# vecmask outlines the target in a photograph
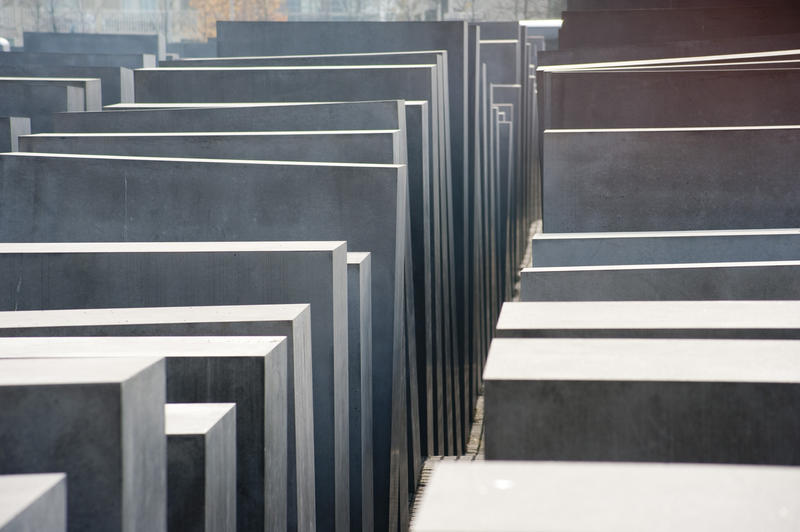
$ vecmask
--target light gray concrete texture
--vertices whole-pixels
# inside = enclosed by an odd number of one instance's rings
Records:
[[[8,52],[0,56],[0,66],[23,66],[29,64],[37,64],[58,66],[95,67],[124,67],[130,69],[156,67],[156,56],[152,54],[131,54],[123,53],[119,54],[103,53],[62,53]]]
[[[773,127],[575,131],[549,131],[545,134],[543,230],[548,233],[633,231],[666,231],[776,228],[796,227],[800,221],[799,193],[793,164],[789,156],[800,143],[800,127]]]
[[[167,437],[167,492],[168,526],[170,531],[236,532],[236,403],[176,403],[165,405],[165,430]]]
[[[785,6],[756,6],[717,8],[686,8],[663,10],[634,9],[605,11],[567,11],[562,13],[563,24],[559,33],[559,49],[585,48],[589,47],[670,42],[674,41],[701,40],[796,33],[800,20],[800,9],[797,5]]]
[[[159,59],[165,59],[165,42],[163,36],[159,34],[128,34],[68,33],[27,32],[23,33],[24,49],[27,52],[66,53],[96,54],[100,51],[107,54],[154,54]]]
[[[0,475],[0,532],[66,532],[67,515],[66,506],[67,481],[64,473],[41,473],[43,474]]]
[[[1,338],[2,352],[10,356],[32,356],[35,349],[52,357],[52,346],[57,343],[61,352],[73,355],[138,355],[144,350],[158,348],[160,354],[167,357],[167,399],[173,401],[234,401],[242,407],[237,411],[239,437],[237,443],[239,493],[238,502],[251,501],[274,527],[305,531],[315,529],[315,498],[310,306],[305,304],[289,305],[256,305],[31,311],[0,312],[0,336],[37,338]],[[264,345],[275,341],[263,338],[228,338],[242,335],[286,337],[286,362],[279,356],[266,360]],[[197,388],[193,380],[184,383],[177,378],[185,369],[192,380],[199,372],[209,388]],[[89,340],[57,338],[65,336],[94,337]],[[240,386],[243,380],[254,380],[252,388]],[[263,369],[246,366],[258,363],[261,357]],[[124,342],[120,342],[107,336],[124,336]],[[244,365],[240,371],[232,367],[236,362]],[[268,380],[283,375],[283,382]]]
[[[763,466],[606,463],[573,463],[476,461],[472,462],[443,462],[437,466],[427,487],[415,523],[415,532],[439,532],[457,530],[464,532],[516,532],[536,530],[595,532],[637,532],[643,530],[723,531],[740,532],[767,528],[776,532],[789,532],[800,526],[800,507],[797,496],[800,491],[800,475],[796,468]]]
[[[0,411],[0,474],[65,472],[69,482],[67,494],[68,531],[145,530],[166,532],[166,439],[164,433],[165,370],[163,358],[144,358],[119,360],[74,358],[57,360],[21,359],[0,361],[0,403],[14,406]]]
[[[48,309],[260,304],[290,304],[309,303],[311,307],[312,367],[293,369],[312,373],[314,413],[314,444],[317,523],[333,522],[336,507],[348,512],[349,479],[338,471],[349,471],[348,432],[348,375],[346,242],[285,242],[131,243],[77,244],[0,245],[7,280],[14,278],[18,288],[3,306],[3,310],[44,310]],[[237,521],[246,530],[263,527],[263,509],[260,496],[240,497]],[[38,278],[35,273],[43,268],[59,274],[57,283]],[[92,276],[91,288],[84,286],[87,274]]]
[[[359,530],[370,531],[374,529],[373,505],[372,428],[372,300],[371,257],[369,253],[348,253],[347,259],[348,291],[348,321],[350,404],[350,475],[351,527]]]
[[[484,373],[485,393],[485,447],[487,460],[617,461],[797,465],[800,461],[797,442],[800,438],[800,428],[796,414],[800,395],[800,350],[796,341],[772,340],[602,339],[496,339],[492,345]]]
[[[543,86],[543,129],[747,126],[778,125],[792,125],[800,121],[793,98],[800,80],[800,69],[790,68],[762,69],[753,70],[744,68],[705,70],[700,67],[695,70],[656,69],[645,71],[621,71],[609,70],[548,72]],[[662,102],[657,106],[652,106],[653,101]]]
[[[800,261],[765,261],[761,262],[736,262],[636,265],[549,267],[525,268],[521,274],[521,301],[573,301],[708,300],[788,300],[800,298]]]
[[[101,80],[101,105],[108,105],[123,102],[133,102],[133,70],[126,68],[119,67],[67,66],[43,65],[36,63],[29,63],[18,66],[8,66],[0,64],[0,76],[53,77],[76,78],[96,78]],[[100,110],[100,109],[87,106],[87,109]]]
[[[30,119],[26,117],[12,117],[0,117],[0,150],[3,152],[14,151],[18,151],[18,136],[30,134]]]
[[[623,302],[601,301],[575,301],[571,302],[508,302],[504,304],[496,328],[496,337],[509,338],[642,338],[775,339],[800,339],[800,304],[796,301],[635,301]]]
[[[610,233],[536,233],[532,239],[532,267],[581,266],[627,264],[653,264],[800,260],[800,229],[764,229],[756,230],[681,231]]]
[[[452,176],[450,190],[451,195],[453,238],[452,264],[462,266],[455,269],[455,304],[459,319],[453,324],[457,334],[453,346],[455,353],[466,344],[467,327],[465,298],[470,282],[466,278],[466,251],[468,218],[465,214],[465,185],[468,169],[467,138],[474,125],[467,106],[468,28],[466,21],[446,22],[293,22],[288,24],[269,22],[218,22],[218,56],[241,56],[291,54],[314,54],[446,50],[448,58],[448,99],[451,110],[450,123],[451,135],[446,144],[452,147]]]
[[[52,113],[65,111],[74,112],[81,112],[85,110],[85,94],[83,86],[77,84],[49,83],[45,81],[27,82],[21,78],[16,81],[12,81],[8,78],[0,78],[0,91],[4,95],[0,103],[0,114],[7,116],[29,116],[31,131],[35,132],[48,131],[52,130]]]
[[[3,74],[0,78],[0,84],[6,88],[10,88],[11,85],[17,85],[21,84],[27,86],[38,85],[36,86],[49,85],[79,87],[83,90],[84,102],[84,111],[100,111],[102,108],[102,87],[101,80],[96,77],[93,78],[80,76],[68,77],[45,76],[23,75],[11,75]],[[48,117],[48,123],[52,124],[50,117]],[[44,113],[40,111],[40,115]]]

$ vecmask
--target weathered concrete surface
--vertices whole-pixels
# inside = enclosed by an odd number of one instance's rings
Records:
[[[656,10],[637,9],[606,11],[567,11],[562,13],[563,24],[559,34],[559,49],[583,48],[599,46],[726,38],[782,34],[796,32],[800,21],[800,8],[793,6],[759,6],[733,7],[722,9],[712,7],[708,8]]]
[[[536,233],[532,239],[532,267],[582,266],[624,264],[666,264],[683,263],[800,260],[800,229],[744,229],[743,230],[691,231],[580,233]]]
[[[348,253],[347,261],[348,279],[348,322],[350,403],[350,472],[351,528],[369,531],[374,530],[373,486],[372,401],[372,298],[371,259],[370,253]]]
[[[375,360],[373,379],[376,427],[376,471],[389,456],[389,417],[394,378],[403,379],[392,367],[393,360],[399,357],[402,364],[403,298],[407,213],[405,167],[397,165],[361,165],[259,162],[45,155],[6,155],[2,158],[4,190],[0,217],[9,216],[15,224],[0,224],[8,230],[3,239],[62,241],[139,241],[202,241],[237,240],[254,241],[326,238],[347,240],[352,250],[370,250],[373,258],[373,289],[383,296],[375,301],[373,329]],[[86,190],[96,191],[99,195],[93,202],[86,203]],[[335,319],[346,321],[346,308],[333,313]],[[39,201],[32,203],[34,182],[39,188]],[[388,469],[380,469],[375,478],[388,479]],[[86,188],[69,185],[79,175]],[[181,224],[175,224],[174,212],[181,213]],[[346,346],[346,324],[340,345]],[[238,289],[243,294],[252,296],[250,289]],[[335,382],[346,383],[346,373]],[[118,217],[121,212],[127,212],[125,220]],[[185,193],[189,185],[193,193]]]
[[[156,66],[156,56],[152,54],[137,54],[123,53],[119,54],[103,53],[76,53],[18,52],[14,51],[5,53],[0,57],[0,66],[21,66],[29,64],[37,64],[59,66],[71,66],[82,67],[86,66],[103,67],[148,68]]]
[[[0,113],[4,116],[26,116],[30,118],[31,131],[35,132],[48,131],[52,130],[52,113],[65,111],[74,112],[81,112],[85,110],[85,96],[84,87],[80,82],[68,84],[44,81],[32,82],[20,78],[14,81],[10,78],[0,78],[0,91],[4,95],[0,103]]]
[[[797,227],[800,223],[800,190],[796,185],[795,165],[791,156],[800,144],[800,127],[789,126],[772,128],[763,127],[635,130],[550,131],[545,133],[543,231],[548,232],[666,231]]]
[[[168,525],[170,531],[205,531],[236,532],[236,403],[176,403],[165,405],[165,430],[167,437],[167,475]]]
[[[487,459],[670,462],[793,465],[800,463],[800,428],[796,414],[800,399],[800,355],[795,341],[767,340],[498,339],[493,342],[484,374],[485,392],[485,446]]]
[[[69,483],[67,498],[70,531],[147,530],[166,531],[166,439],[164,434],[165,370],[163,358],[131,358],[123,360],[74,358],[70,359],[9,359],[0,361],[0,403],[15,407],[0,409],[0,471],[6,474],[66,472]]]
[[[796,301],[642,301],[622,302],[600,301],[576,301],[572,302],[508,302],[504,304],[496,328],[496,337],[507,338],[677,338],[800,339],[800,304]]]
[[[97,78],[101,80],[102,96],[101,105],[108,105],[123,102],[133,102],[133,71],[127,68],[117,67],[71,66],[63,66],[43,65],[32,63],[20,66],[8,66],[0,64],[0,76],[54,77],[75,78]],[[100,110],[88,105],[86,109]]]
[[[44,474],[0,475],[0,530],[4,532],[21,532],[28,531],[51,532],[67,532],[66,497],[67,480],[63,473],[42,473]]]
[[[800,506],[797,495],[800,488],[800,474],[795,467],[659,464],[548,463],[534,462],[462,461],[453,463],[443,462],[437,466],[427,487],[414,525],[417,532],[440,532],[456,529],[466,532],[500,532],[530,530],[574,530],[602,532],[634,532],[655,527],[696,532],[707,530],[742,532],[765,528],[779,532],[789,532],[800,526]]]
[[[72,33],[26,32],[23,35],[25,52],[72,53],[95,54],[99,51],[109,54],[151,54],[156,55],[158,59],[165,59],[165,43],[163,37],[159,34],[148,35],[120,34]]]
[[[243,406],[257,398],[252,390],[263,390],[253,408],[242,408],[237,411],[239,432],[248,431],[239,441],[238,462],[240,487],[251,479],[258,495],[251,497],[249,488],[238,496],[238,503],[253,499],[259,508],[264,508],[271,526],[284,528],[288,518],[289,530],[315,530],[315,497],[310,305],[305,304],[289,305],[255,305],[32,311],[0,312],[0,336],[31,337],[45,338],[0,338],[1,352],[11,356],[31,356],[36,349],[50,356],[55,343],[64,354],[88,356],[115,354],[138,355],[145,349],[158,348],[161,355],[167,356],[168,400],[200,402],[202,392],[193,383],[170,379],[170,370],[188,370],[193,361],[186,356],[205,358],[220,357],[219,362],[226,365],[237,361],[227,355],[264,357],[264,344],[276,342],[267,338],[244,338],[240,336],[281,336],[286,338],[286,362],[275,356],[275,371],[246,368],[242,371],[226,370],[200,378],[213,384],[203,400],[236,402]],[[286,412],[270,408],[268,417],[263,414],[268,400],[264,388],[279,395],[269,398],[269,404],[286,405]],[[201,373],[218,368],[216,363],[193,368]],[[90,340],[55,338],[65,336],[94,337]],[[241,381],[255,379],[253,386],[241,388]],[[105,336],[124,336],[124,344],[112,338]],[[274,385],[263,378],[274,376],[277,381]],[[266,456],[287,458],[265,461]],[[268,451],[250,453],[251,448]],[[214,339],[211,335],[227,336]]]
[[[0,245],[0,270],[5,271],[4,278],[14,282],[16,288],[5,287],[1,291],[14,294],[0,307],[4,310],[31,310],[127,307],[310,303],[311,317],[313,367],[294,367],[295,371],[313,374],[314,437],[317,519],[322,522],[333,517],[336,507],[348,509],[349,477],[336,472],[349,470],[348,431],[348,372],[346,242],[277,242],[139,243]],[[263,518],[261,507],[252,497],[242,498],[237,521],[244,527],[258,526]],[[45,270],[58,277],[41,278],[35,272]],[[87,275],[92,277],[91,287],[84,285]]]
[[[30,134],[30,119],[26,117],[13,117],[0,117],[0,151],[4,152],[13,151],[18,151],[18,136]]]
[[[747,262],[598,266],[586,266],[535,268],[524,268],[521,274],[521,301],[581,301],[700,300],[788,300],[800,298],[800,261]]]

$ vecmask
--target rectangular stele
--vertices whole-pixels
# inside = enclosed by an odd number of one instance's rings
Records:
[[[748,532],[755,530],[790,532],[800,527],[800,472],[797,468],[760,466],[606,463],[460,461],[439,463],[434,469],[416,517],[414,529],[418,532],[440,532],[456,530],[464,532],[500,532],[541,530],[615,532],[637,532],[656,529],[695,532],[715,531]]]
[[[236,436],[235,403],[175,403],[165,405],[165,422],[167,441],[168,526],[170,531],[236,532]]]
[[[665,462],[800,465],[800,424],[796,414],[800,404],[800,353],[794,341],[766,340],[496,339],[492,344],[484,374],[486,459]]]
[[[67,532],[67,478],[63,473],[40,473],[42,474],[0,475],[0,532],[34,531],[41,532]]]
[[[156,351],[167,359],[167,400],[174,402],[235,402],[241,406],[237,411],[237,506],[240,526],[247,518],[266,523],[268,528],[307,531],[315,529],[315,481],[312,394],[310,306],[306,304],[288,305],[257,305],[97,309],[0,312],[0,336],[13,337],[0,339],[0,351],[9,357],[54,356],[52,346],[58,344],[58,352],[73,356],[139,356],[144,351]],[[287,342],[273,339],[268,336],[284,336]],[[197,382],[207,383],[199,388]]]
[[[69,481],[68,500],[69,531],[147,530],[157,532],[166,532],[166,439],[164,434],[165,364],[163,359],[153,357],[120,359],[0,359],[0,404],[6,405],[0,412],[0,473],[7,474],[50,472],[65,472]]]

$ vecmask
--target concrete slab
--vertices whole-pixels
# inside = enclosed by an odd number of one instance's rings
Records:
[[[35,132],[48,131],[52,130],[52,113],[67,111],[74,112],[80,112],[85,110],[85,95],[83,86],[79,83],[65,83],[41,81],[35,82],[27,81],[23,78],[13,81],[8,78],[1,78],[0,87],[4,96],[3,100],[0,104],[0,114],[7,116],[28,116],[31,123],[31,130]]]
[[[495,40],[488,40],[482,37],[481,42],[481,61],[487,65],[487,71],[490,83],[507,84],[512,84],[519,83],[521,74],[520,69],[520,56],[521,50],[518,38]]]
[[[18,530],[34,530],[44,532],[66,532],[67,513],[66,508],[66,476],[62,473],[42,473],[44,474],[0,475],[0,529],[4,532],[12,532]]]
[[[800,260],[800,229],[745,229],[741,230],[583,233],[536,233],[532,239],[532,266],[537,267],[578,266],[620,264],[647,264],[729,262]]]
[[[800,339],[800,304],[796,301],[638,301],[622,302],[600,301],[582,301],[578,302],[508,302],[504,304],[496,328],[496,338],[677,338]]]
[[[631,532],[648,529],[699,531],[705,530],[741,532],[763,528],[783,532],[795,529],[800,521],[800,510],[797,503],[800,480],[796,468],[755,466],[604,463],[583,463],[474,461],[470,462],[441,463],[434,471],[415,522],[416,532],[436,532],[456,529],[468,532],[496,532],[523,531],[532,529],[590,532]]]
[[[0,308],[4,310],[33,310],[128,307],[307,303],[311,304],[312,368],[295,365],[294,370],[312,374],[314,406],[314,438],[317,516],[319,522],[332,517],[336,506],[347,508],[348,497],[341,495],[339,489],[349,491],[347,475],[337,475],[337,471],[348,471],[348,373],[346,242],[203,242],[197,243],[0,244],[0,266],[17,284],[16,295]],[[237,521],[247,527],[263,518],[259,507],[249,504],[241,507]],[[58,276],[57,284],[37,277],[42,267]],[[87,288],[85,280],[91,274],[92,285]]]
[[[0,148],[3,152],[14,151],[18,151],[18,136],[30,134],[30,119],[26,117],[15,117],[0,117]]]
[[[252,408],[237,410],[239,431],[251,435],[239,440],[242,446],[238,452],[239,481],[243,488],[238,497],[238,504],[252,504],[276,526],[300,530],[315,530],[315,487],[311,357],[310,306],[305,304],[290,305],[255,305],[32,311],[0,312],[0,336],[31,337],[43,338],[0,338],[3,352],[10,356],[31,356],[35,350],[52,357],[52,346],[57,343],[61,351],[73,355],[140,355],[143,349],[158,348],[161,355],[167,356],[168,400],[199,402],[203,391],[209,401],[233,401],[244,405],[255,399],[250,387],[242,388],[240,379],[256,379],[251,388],[278,392],[278,396],[269,398],[269,403],[287,406],[284,414],[277,409],[269,409],[270,417],[265,416],[260,401]],[[179,387],[180,380],[170,379],[170,370],[214,371],[218,364],[196,368],[180,365],[193,363],[192,356],[206,360],[217,356],[220,364],[237,363],[227,355],[264,357],[265,338],[241,338],[245,335],[282,336],[286,338],[287,362],[275,358],[276,371],[258,370],[216,372],[200,379],[216,384],[207,390],[199,390],[190,381]],[[264,377],[283,376],[283,382],[268,386]],[[265,461],[266,456],[287,456],[286,460]],[[253,448],[269,450],[269,455],[262,452],[250,453],[251,442]],[[125,337],[123,343],[105,336]],[[253,479],[252,489],[244,489],[249,479]],[[55,337],[91,337],[87,340]],[[264,483],[264,478],[272,478],[272,482]],[[250,495],[253,490],[263,495]],[[265,406],[268,397],[262,394]],[[213,334],[227,338],[212,338]]]
[[[0,360],[0,400],[15,407],[0,410],[0,444],[4,450],[0,457],[0,469],[6,474],[34,473],[58,471],[66,473],[69,480],[67,504],[69,530],[122,530],[127,529],[166,530],[166,440],[164,434],[165,370],[163,358],[131,358],[122,360],[73,358],[54,360],[32,359]]]
[[[800,129],[796,126],[772,127],[671,128],[647,129],[549,131],[545,133],[545,146],[543,188],[545,209],[543,223],[543,232],[665,231],[774,228],[795,227],[800,217],[793,165],[786,157],[788,146],[800,146]]]
[[[212,403],[206,404],[178,403],[165,405],[165,430],[167,437],[167,475],[168,525],[170,530],[236,532],[236,403]]]
[[[0,64],[0,76],[41,76],[75,78],[97,78],[101,80],[102,90],[101,105],[108,105],[123,102],[133,102],[133,71],[127,68],[115,67],[71,66],[55,66],[30,63],[23,66],[8,66]],[[88,101],[88,108],[94,109]]]
[[[29,64],[38,64],[58,66],[124,67],[130,69],[156,67],[156,56],[152,54],[142,54],[122,53],[118,54],[104,53],[68,53],[62,52],[58,53],[15,51],[4,53],[0,58],[0,66],[23,66]]]
[[[524,268],[521,274],[521,301],[610,301],[675,300],[790,300],[800,298],[800,261],[766,261],[760,262],[698,263],[676,264],[587,266],[536,268]]]
[[[34,85],[69,86],[79,87],[83,89],[83,93],[85,100],[83,111],[98,111],[102,109],[102,91],[101,80],[96,77],[74,76],[75,77],[38,76],[27,75],[3,75],[0,79],[0,83],[5,87],[10,89],[19,84],[30,86]],[[65,109],[68,111],[72,109]]]
[[[24,48],[26,52],[73,53],[95,54],[101,49],[104,53],[113,54],[151,54],[156,55],[158,59],[165,59],[165,42],[163,36],[159,34],[129,34],[69,33],[28,32],[23,33]]]
[[[800,349],[796,341],[766,340],[499,339],[493,342],[484,374],[485,392],[485,442],[487,459],[667,462],[796,465],[800,460],[797,444],[800,433],[795,414],[800,390]]]

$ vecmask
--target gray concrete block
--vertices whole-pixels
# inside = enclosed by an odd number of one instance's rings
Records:
[[[800,261],[766,261],[760,262],[698,263],[676,264],[589,266],[525,268],[521,274],[521,301],[603,301],[678,300],[788,300],[800,298]]]
[[[30,359],[0,360],[0,403],[15,406],[0,411],[0,471],[4,474],[36,473],[57,471],[66,473],[69,483],[67,496],[68,530],[143,530],[166,531],[166,439],[164,434],[165,371],[163,358],[132,358],[123,360],[74,358],[54,360]]]
[[[796,301],[633,301],[623,302],[601,301],[572,301],[568,302],[508,302],[504,304],[496,326],[496,338],[661,338],[800,339],[800,304]]]
[[[45,474],[0,475],[0,531],[11,532],[39,531],[44,532],[66,532],[67,528],[66,494],[67,484],[66,476],[62,473],[43,473]]]
[[[129,54],[123,53],[119,54],[103,53],[57,53],[16,51],[4,53],[0,58],[0,66],[23,66],[29,64],[38,64],[58,66],[69,66],[84,67],[88,66],[101,67],[124,67],[130,69],[156,67],[156,56],[152,54]]]
[[[499,532],[536,529],[605,532],[631,532],[661,527],[668,530],[745,532],[751,530],[768,528],[777,532],[788,532],[800,525],[800,509],[797,502],[800,479],[797,468],[716,465],[564,463],[475,461],[438,464],[425,491],[414,529],[418,532],[437,532],[456,529],[466,532]]]
[[[705,8],[716,7],[747,7],[756,5],[761,6],[791,6],[795,4],[789,0],[671,0],[566,0],[566,10],[571,11],[587,10],[591,11],[606,10],[653,9]]]
[[[170,531],[236,532],[236,403],[176,403],[165,405],[165,430],[167,437],[167,477],[168,525]]]
[[[370,531],[374,529],[373,502],[372,383],[372,302],[371,258],[369,253],[348,253],[348,314],[349,372],[350,392],[349,396],[350,414],[350,475],[351,527],[359,530]]]
[[[800,10],[796,5],[786,6],[751,6],[716,8],[683,8],[664,10],[635,9],[604,11],[567,11],[562,13],[563,24],[559,34],[559,49],[565,49],[628,44],[650,43],[782,34],[796,32],[800,18]]]
[[[744,230],[692,231],[581,233],[536,233],[532,239],[532,266],[539,267],[581,266],[621,264],[653,264],[800,260],[800,229],[774,229]]]
[[[545,207],[542,229],[546,232],[669,231],[696,230],[777,228],[796,227],[800,221],[800,210],[793,163],[787,157],[800,143],[800,129],[794,125],[774,128],[755,127],[729,128],[562,131],[546,131],[544,142],[543,200]]]
[[[4,196],[0,203],[0,218],[7,216],[16,221],[12,224],[0,223],[5,240],[85,241],[175,241],[333,239],[347,240],[352,250],[370,250],[373,260],[373,290],[383,295],[375,302],[373,327],[375,358],[374,374],[376,434],[376,471],[389,456],[389,417],[394,378],[403,379],[392,370],[392,361],[402,353],[404,267],[406,246],[407,186],[404,166],[261,162],[45,155],[2,155]],[[224,296],[253,296],[252,288],[244,284]],[[346,347],[338,366],[344,373],[335,382],[346,383]],[[341,313],[330,308],[335,320],[346,320],[346,302],[342,302]],[[100,195],[86,205],[86,192],[93,190]],[[346,324],[341,336],[336,345],[347,346]],[[388,469],[380,468],[379,478],[388,479]],[[33,203],[33,183],[38,187],[37,201]],[[344,497],[341,492],[327,491],[328,496]],[[175,223],[174,213],[181,213],[180,223]],[[83,187],[73,186],[78,175]],[[333,422],[332,415],[318,423]],[[313,309],[312,319],[322,319]],[[44,204],[59,208],[42,210]],[[346,406],[346,397],[336,404]]]
[[[775,340],[499,339],[493,342],[484,374],[485,392],[485,446],[487,459],[667,462],[792,465],[800,464],[800,425],[795,414],[800,400],[797,342]]]
[[[31,310],[127,307],[307,303],[311,304],[312,368],[295,365],[294,371],[311,372],[313,376],[316,500],[318,522],[332,517],[335,508],[347,505],[349,479],[335,473],[340,470],[348,471],[348,373],[346,244],[342,242],[218,242],[214,243],[139,243],[0,245],[0,267],[19,287],[2,309]],[[237,521],[248,528],[262,519],[260,507],[245,499]],[[57,284],[41,279],[35,274],[40,268],[59,273]],[[92,275],[91,287],[85,285],[86,275]]]
[[[485,40],[482,36],[480,52],[481,56],[481,61],[487,65],[488,78],[490,83],[507,84],[512,84],[519,83],[521,75],[520,68],[520,56],[521,50],[518,38],[498,40]]]
[[[65,111],[80,112],[85,110],[85,94],[83,86],[79,83],[67,84],[57,82],[37,81],[26,81],[23,77],[13,81],[9,78],[0,78],[0,89],[5,97],[0,102],[0,114],[7,116],[29,116],[32,132],[52,131],[52,113]]]
[[[90,33],[64,33],[30,32],[25,31],[23,35],[24,46],[25,52],[73,53],[94,54],[101,50],[105,53],[112,54],[151,54],[156,55],[158,59],[165,59],[165,42],[163,36],[159,34],[112,34]]]
[[[0,336],[37,338],[0,338],[1,351],[9,356],[31,356],[36,351],[52,356],[52,345],[58,344],[60,352],[80,356],[139,355],[144,349],[155,350],[167,358],[167,399],[175,402],[232,401],[243,406],[237,411],[238,431],[239,505],[254,506],[253,512],[266,517],[271,527],[297,529],[315,530],[315,489],[310,306],[305,304],[290,305],[253,305],[33,311],[0,312]],[[269,348],[276,341],[263,338],[242,338],[246,336],[282,336],[286,338],[286,361],[279,356],[265,360],[265,345]],[[198,380],[210,384],[206,389],[195,387]],[[66,336],[92,337],[89,341],[76,338],[54,338]],[[105,336],[124,336],[123,342]],[[253,385],[241,386],[246,380],[253,380]],[[267,404],[278,406],[265,410]],[[276,348],[280,355],[281,341]],[[213,334],[227,338],[212,338]],[[179,379],[184,373],[188,380]]]
[[[30,63],[23,66],[7,66],[0,64],[0,76],[26,76],[30,77],[39,76],[73,78],[97,78],[101,80],[101,105],[108,105],[123,102],[133,102],[133,71],[127,68],[115,67],[71,66],[62,66],[42,65],[34,63]],[[94,102],[87,102],[87,109],[98,110],[100,109],[93,107]]]
[[[26,117],[15,117],[0,117],[0,151],[5,152],[14,151],[18,151],[18,136],[30,134],[30,119]]]
[[[17,75],[4,75],[0,78],[0,82],[4,87],[8,88],[12,85],[22,84],[29,87],[33,85],[39,86],[44,85],[69,86],[79,87],[83,89],[84,103],[83,111],[100,111],[102,108],[102,89],[101,80],[96,77],[88,77],[80,76],[70,77]],[[69,111],[73,109],[65,109]]]

